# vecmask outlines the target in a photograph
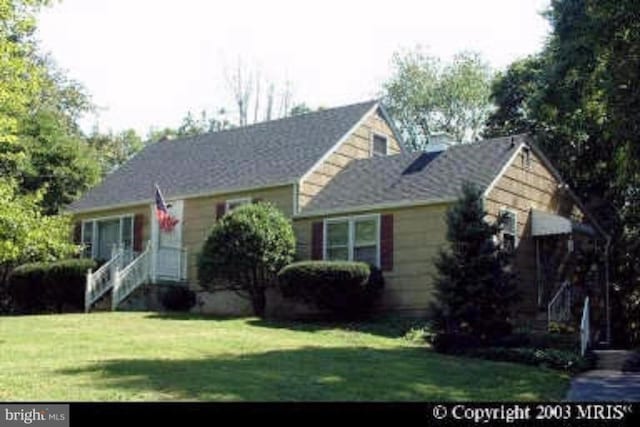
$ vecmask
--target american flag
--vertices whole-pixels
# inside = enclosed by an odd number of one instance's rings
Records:
[[[171,232],[179,221],[179,220],[169,214],[165,201],[158,185],[156,184],[155,200],[156,204],[156,215],[158,222],[160,230],[167,232]]]

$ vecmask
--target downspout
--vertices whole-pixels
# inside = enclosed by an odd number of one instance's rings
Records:
[[[293,189],[293,205],[292,207],[293,213],[292,217],[298,214],[300,209],[299,204],[300,188],[302,183],[303,182],[299,181],[298,182],[294,182]]]
[[[607,345],[611,345],[611,328],[610,305],[610,300],[609,265],[609,254],[611,242],[611,237],[607,236],[605,247],[605,294],[606,316],[606,335]]]

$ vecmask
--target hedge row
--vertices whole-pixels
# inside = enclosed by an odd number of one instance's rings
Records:
[[[22,313],[36,313],[49,312],[78,311],[83,309],[86,283],[86,274],[88,269],[95,269],[97,263],[90,259],[71,259],[48,263],[35,263],[25,264],[14,269],[8,279],[8,291],[14,311]]]
[[[469,356],[498,361],[513,362],[537,366],[541,366],[573,373],[584,371],[593,368],[594,362],[593,357],[583,357],[576,352],[563,350],[551,349],[521,348],[488,347],[470,350],[465,354]]]
[[[520,363],[529,365],[542,366],[569,372],[578,372],[588,369],[593,366],[593,357],[583,357],[575,350],[555,348],[549,348],[555,342],[548,337],[541,338],[524,334],[511,334],[489,341],[483,341],[474,335],[462,333],[437,333],[432,338],[431,343],[434,350],[440,353],[481,358],[491,360]]]
[[[306,303],[327,311],[337,318],[360,318],[369,314],[384,285],[382,273],[376,268],[360,262],[330,261],[304,261],[291,264],[283,268],[278,274],[278,280],[283,296]]]

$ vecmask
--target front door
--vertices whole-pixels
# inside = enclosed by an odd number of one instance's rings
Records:
[[[98,233],[98,241],[96,259],[101,260],[107,260],[111,259],[112,252],[114,245],[118,245],[120,242],[120,218],[115,218],[117,219],[100,221],[97,223]]]
[[[156,279],[160,280],[179,281],[181,277],[183,258],[182,238],[183,220],[183,200],[168,202],[168,210],[171,216],[179,220],[171,232],[161,230],[155,215],[155,205],[152,206],[153,214],[152,245],[156,252],[155,260],[155,275]]]

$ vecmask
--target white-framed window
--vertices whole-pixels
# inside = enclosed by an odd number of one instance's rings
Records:
[[[344,260],[365,262],[380,267],[380,216],[376,214],[348,217],[326,219],[324,222],[324,260]]]
[[[83,248],[82,256],[88,258],[93,258],[93,241],[94,221],[83,221],[82,224],[81,241]]]
[[[114,216],[83,220],[82,225],[81,241],[83,245],[83,256],[98,259],[106,260],[111,258],[111,253],[114,245],[122,246],[125,251],[133,251],[134,229],[134,216],[131,214],[124,215]]]
[[[518,244],[517,227],[517,214],[515,211],[504,208],[500,210],[500,215],[505,217],[505,221],[502,225],[501,238],[501,244],[503,249],[507,251],[514,251]]]
[[[246,204],[250,204],[252,200],[250,197],[243,197],[245,198],[240,198],[230,199],[226,200],[226,207],[225,212],[228,213],[232,212],[232,211],[238,207]]]
[[[386,156],[388,153],[388,141],[387,137],[379,134],[372,134],[371,147],[371,156]]]

